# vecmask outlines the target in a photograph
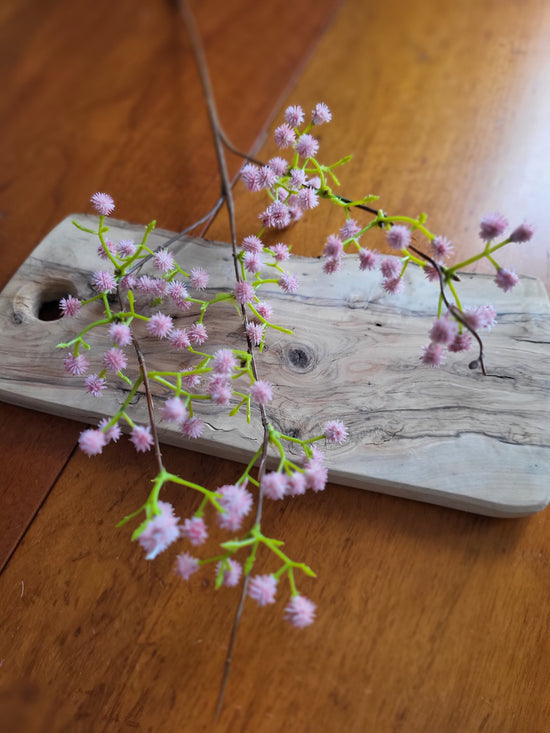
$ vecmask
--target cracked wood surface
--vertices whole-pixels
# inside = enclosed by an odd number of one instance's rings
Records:
[[[498,290],[487,275],[461,273],[460,294],[464,307],[481,305],[489,292],[498,315],[498,327],[484,336],[488,376],[467,369],[473,354],[458,354],[440,369],[426,369],[418,361],[434,316],[439,284],[428,284],[419,268],[408,268],[404,293],[398,296],[385,295],[377,272],[359,272],[355,258],[348,257],[337,275],[324,275],[319,260],[293,256],[284,268],[301,279],[297,295],[286,294],[272,284],[260,291],[274,306],[274,321],[293,330],[292,336],[268,328],[267,347],[261,356],[261,376],[274,385],[274,398],[267,411],[276,429],[303,438],[320,434],[327,420],[342,419],[351,433],[346,445],[326,448],[331,482],[363,489],[372,487],[391,494],[496,516],[519,516],[542,510],[550,499],[547,468],[550,462],[550,427],[546,419],[550,406],[550,308],[543,284],[526,276],[510,295]],[[118,378],[109,380],[112,391],[98,399],[84,393],[84,376],[76,380],[62,371],[63,350],[56,350],[56,344],[71,341],[88,322],[102,318],[102,306],[86,307],[77,317],[48,321],[40,320],[41,304],[70,293],[84,300],[94,294],[89,283],[98,264],[96,237],[76,230],[69,216],[47,236],[0,295],[0,315],[5,325],[0,340],[0,399],[93,424],[114,414],[128,391]],[[207,426],[201,439],[189,443],[175,424],[161,423],[158,434],[163,442],[246,463],[257,448],[258,415],[254,411],[251,423],[227,416],[230,409],[202,403],[195,408]],[[206,268],[211,276],[206,299],[227,291],[234,277],[230,246],[186,237],[170,247],[178,262]],[[246,339],[232,303],[212,305],[206,316],[209,339],[202,349],[210,353],[225,347],[246,349]],[[191,367],[198,360],[168,349],[165,342],[151,337],[137,324],[136,333],[149,369],[175,371]],[[91,372],[100,372],[102,354],[111,346],[106,327],[89,334]],[[142,228],[115,221],[108,223],[112,240],[140,239]],[[172,311],[176,328],[187,328],[199,317],[197,307],[184,311]],[[147,406],[140,393],[129,413],[136,423],[147,423]],[[175,235],[157,230],[149,240],[152,248],[160,247]],[[156,385],[157,409],[174,393]],[[90,230],[98,221],[94,217],[75,216],[76,222]],[[133,380],[138,374],[137,363],[127,373]],[[145,300],[145,314],[156,312]],[[141,273],[155,274],[146,266]]]

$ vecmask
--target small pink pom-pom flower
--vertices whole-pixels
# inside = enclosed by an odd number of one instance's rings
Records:
[[[206,327],[201,323],[195,323],[188,329],[188,336],[191,344],[196,345],[200,345],[205,342],[208,338]]]
[[[334,420],[326,423],[324,432],[326,439],[331,443],[338,444],[342,444],[348,439],[348,432],[343,422],[339,420]]]
[[[167,290],[168,295],[172,298],[177,307],[186,310],[190,307],[190,303],[188,301],[188,293],[184,283],[178,280],[174,280],[168,285]]]
[[[109,330],[109,334],[114,344],[120,348],[127,346],[132,343],[132,332],[128,325],[123,323],[116,322],[111,324]]]
[[[283,158],[278,156],[270,159],[267,163],[277,176],[283,176],[286,174],[288,167],[288,162]]]
[[[231,531],[235,531],[239,529],[245,516],[248,515],[252,507],[253,499],[249,491],[240,485],[224,485],[217,491],[222,497],[218,500],[221,507],[224,511],[218,515],[218,522],[221,528]]]
[[[493,307],[489,305],[483,306],[471,307],[467,308],[463,315],[466,322],[475,331],[480,330],[485,328],[489,330],[496,322],[496,313]]]
[[[393,257],[387,257],[382,260],[380,264],[380,269],[383,277],[387,279],[395,278],[399,276],[401,269],[401,262],[399,258],[391,256]]]
[[[88,359],[83,355],[76,355],[68,354],[64,360],[64,367],[67,372],[73,376],[81,376],[85,374],[89,367]]]
[[[435,343],[446,345],[451,343],[454,339],[457,333],[458,329],[456,322],[446,317],[442,317],[435,320],[431,328],[429,333],[431,341]]]
[[[481,328],[489,330],[495,325],[496,321],[496,312],[494,308],[489,304],[481,306],[480,305],[477,309],[479,316],[481,320]]]
[[[259,315],[266,320],[270,319],[273,313],[272,307],[267,301],[262,301],[257,304],[256,309]]]
[[[259,346],[262,342],[264,336],[265,326],[262,324],[255,323],[253,322],[249,322],[246,327],[246,333],[252,345]]]
[[[264,380],[258,380],[250,387],[250,395],[254,401],[261,405],[267,404],[273,397],[272,387],[270,383]]]
[[[407,226],[396,224],[386,231],[386,239],[388,244],[392,249],[401,250],[407,248],[411,241],[411,234],[410,230]]]
[[[152,335],[160,339],[165,338],[170,332],[173,326],[173,322],[171,317],[159,311],[150,318],[146,326],[147,331]]]
[[[403,279],[399,277],[396,277],[383,280],[382,285],[385,291],[390,294],[397,294],[401,292],[404,287]]]
[[[257,602],[259,606],[263,606],[274,603],[277,587],[277,581],[273,574],[268,574],[264,575],[256,575],[251,578],[248,589],[248,595]]]
[[[155,558],[159,553],[163,551],[179,537],[180,533],[180,529],[178,525],[179,518],[174,516],[174,510],[171,504],[166,502],[158,501],[158,507],[161,513],[151,518],[147,525],[138,537],[138,541],[145,551],[147,552],[146,559],[150,560]]]
[[[97,248],[97,253],[100,258],[104,260],[109,260],[108,252],[109,253],[114,256],[117,252],[117,248],[113,242],[107,239],[104,244],[106,245],[104,247],[102,243],[100,243]]]
[[[172,270],[174,266],[174,258],[172,254],[163,249],[162,249],[154,254],[153,261],[153,266],[161,272],[166,274]]]
[[[272,189],[277,181],[277,175],[270,166],[266,165],[259,168],[257,176],[258,184],[261,189]]]
[[[299,471],[295,471],[289,478],[287,482],[287,495],[295,497],[293,496],[303,495],[306,491],[307,486],[306,483],[306,479],[305,474]]]
[[[297,628],[303,628],[312,624],[315,618],[316,605],[312,601],[305,597],[298,594],[292,597],[285,609],[285,613],[284,618]]]
[[[472,340],[470,335],[465,332],[457,333],[454,339],[448,346],[448,350],[451,352],[458,352],[465,351],[469,350],[472,344]]]
[[[437,367],[444,363],[445,355],[444,346],[441,344],[432,342],[423,348],[423,352],[420,358],[423,364],[432,367]]]
[[[423,271],[425,276],[430,282],[439,281],[439,274],[437,268],[430,264],[423,265]]]
[[[263,263],[261,258],[258,254],[250,252],[245,252],[243,259],[244,267],[248,273],[253,274],[257,273],[261,268]]]
[[[343,253],[343,245],[342,241],[339,237],[334,234],[330,234],[327,238],[325,245],[324,244],[323,254],[328,257],[340,257]]]
[[[431,242],[431,248],[434,258],[438,260],[442,260],[453,253],[453,249],[452,244],[450,240],[443,236],[436,236]]]
[[[519,283],[519,278],[516,273],[512,270],[507,269],[503,268],[499,268],[495,278],[495,282],[499,288],[501,288],[505,293],[511,290]]]
[[[161,410],[161,418],[169,422],[180,422],[184,420],[187,415],[186,409],[180,398],[176,397],[168,398]]]
[[[85,378],[84,386],[86,387],[86,392],[94,397],[101,397],[101,392],[108,387],[104,379],[96,374],[90,374],[90,376]]]
[[[213,371],[218,374],[229,375],[237,367],[237,360],[232,350],[224,348],[216,351],[212,360]]]
[[[285,496],[287,487],[287,481],[286,476],[279,472],[265,473],[261,482],[261,487],[265,496],[273,500],[280,500]]]
[[[305,185],[306,181],[306,174],[301,168],[295,169],[291,169],[290,176],[288,183],[289,188],[294,191],[298,191],[301,187]]]
[[[164,279],[151,277],[144,275],[137,280],[137,288],[146,295],[161,298],[167,293],[168,285]]]
[[[326,104],[320,101],[315,107],[312,112],[312,121],[314,125],[320,125],[331,121],[332,117],[330,110]]]
[[[81,300],[70,295],[60,300],[59,305],[62,316],[73,317],[78,313],[82,305]]]
[[[279,148],[284,149],[293,146],[296,140],[296,134],[293,128],[287,123],[283,123],[274,130],[274,139],[276,144]]]
[[[102,391],[107,387],[105,379],[101,378],[97,374],[93,374],[88,376],[85,381],[85,385],[86,391],[90,394],[95,397],[102,397]]]
[[[319,145],[318,140],[308,133],[303,133],[298,139],[296,143],[295,148],[299,156],[303,158],[308,158],[313,157],[318,153]]]
[[[138,288],[138,279],[133,275],[129,274],[124,276],[120,279],[119,284],[120,288],[124,290],[132,290]]]
[[[367,270],[371,270],[375,269],[378,263],[378,254],[367,248],[362,248],[359,252],[359,267],[361,271]]]
[[[192,439],[196,439],[200,437],[204,429],[204,422],[199,418],[194,416],[192,417],[188,417],[183,420],[180,426],[182,433],[185,438]]]
[[[127,358],[123,351],[117,347],[113,347],[106,352],[103,356],[103,364],[107,370],[116,373],[125,369],[128,363]]]
[[[104,271],[95,271],[92,277],[92,286],[96,292],[109,292],[113,290],[116,286],[116,281],[114,277],[110,272]]]
[[[481,219],[479,237],[485,241],[490,241],[496,237],[501,236],[508,226],[508,220],[501,214],[497,212],[493,212],[486,215]]]
[[[288,260],[290,256],[289,248],[286,244],[282,243],[278,243],[272,246],[271,248],[274,258],[277,262],[283,262]]]
[[[183,350],[187,348],[191,345],[188,335],[185,329],[175,329],[170,332],[168,338],[170,343],[173,348],[177,350]]]
[[[361,230],[360,226],[355,220],[350,218],[345,223],[340,230],[340,235],[343,240],[346,240],[352,238],[356,238]]]
[[[533,226],[525,222],[521,224],[511,233],[509,238],[511,242],[522,243],[529,241],[533,237],[535,230]]]
[[[202,268],[198,267],[199,268],[193,268],[190,273],[190,278],[189,278],[191,287],[196,290],[203,290],[207,287],[209,280],[209,276],[206,270]]]
[[[208,391],[213,402],[218,405],[223,406],[228,406],[232,395],[231,384],[226,380],[224,375],[215,377],[209,382]]]
[[[108,193],[97,192],[93,194],[90,200],[94,209],[95,209],[97,213],[103,216],[109,216],[115,208],[115,205],[113,199]]]
[[[133,240],[121,240],[116,247],[116,251],[120,257],[132,257],[136,252],[137,248]]]
[[[260,254],[263,248],[263,244],[261,240],[257,236],[253,235],[249,235],[243,239],[241,247],[247,252],[256,254]]]
[[[137,425],[133,428],[130,440],[134,445],[137,452],[146,452],[153,446],[153,438],[151,434],[150,426],[143,426]]]
[[[255,296],[255,291],[253,286],[249,283],[245,281],[240,281],[235,284],[234,291],[235,298],[237,302],[242,305],[252,302]]]
[[[319,200],[318,195],[311,187],[306,187],[301,189],[297,195],[297,202],[299,207],[304,211],[311,210],[319,205]]]
[[[178,555],[176,558],[175,571],[182,579],[187,581],[199,568],[199,560],[186,552]]]
[[[242,567],[240,563],[234,560],[227,558],[223,564],[223,586],[232,587],[238,585],[242,572]],[[219,561],[216,566],[216,573],[219,574],[222,567],[222,561]]]
[[[95,429],[89,429],[81,432],[79,439],[79,446],[84,453],[89,456],[93,456],[101,453],[103,448],[107,442],[105,435],[101,430]]]
[[[297,292],[299,285],[299,280],[297,276],[293,274],[287,273],[283,273],[279,279],[278,284],[284,292],[293,294]]]
[[[285,112],[285,122],[292,127],[296,127],[300,125],[304,120],[304,113],[302,107],[299,105],[288,106]]]
[[[205,542],[208,537],[208,532],[204,520],[200,517],[195,516],[185,520],[181,531],[181,535],[189,540],[190,543],[194,546],[199,546]]]
[[[313,461],[308,464],[308,466],[305,471],[306,486],[310,488],[315,492],[323,491],[325,489],[328,478],[328,472],[326,467],[319,462]]]
[[[111,442],[111,441],[116,443],[119,439],[122,433],[121,429],[118,423],[113,424],[109,427],[107,427],[109,420],[108,418],[104,418],[98,423],[98,428],[102,430],[103,433],[107,442]]]
[[[281,201],[275,201],[267,207],[267,209],[261,214],[259,216],[264,227],[268,228],[283,229],[287,227],[290,223],[291,218],[290,211],[287,205]]]
[[[182,378],[182,385],[187,389],[192,389],[198,386],[201,380],[199,374],[187,373]]]
[[[342,265],[342,257],[327,257],[323,265],[323,271],[327,274],[333,274],[339,271]]]
[[[246,188],[252,192],[256,192],[260,190],[260,186],[258,184],[258,180],[257,176],[258,170],[257,166],[251,163],[247,163],[242,167],[240,175]]]

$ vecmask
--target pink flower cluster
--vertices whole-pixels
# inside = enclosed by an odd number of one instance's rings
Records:
[[[444,363],[447,351],[456,353],[469,350],[472,344],[472,338],[468,331],[458,322],[448,314],[435,320],[430,330],[430,343],[423,347],[420,359],[425,366],[438,367]],[[463,318],[474,331],[485,329],[490,330],[496,321],[496,313],[492,306],[488,305],[472,308],[467,308],[463,314]]]
[[[253,504],[253,498],[249,491],[241,484],[223,485],[217,492],[220,496],[219,503],[223,510],[218,516],[218,522],[221,528],[231,531],[235,531],[240,529],[243,519],[249,514]]]
[[[325,490],[328,476],[328,472],[324,464],[324,457],[321,451],[314,449],[313,456],[305,460],[303,470],[296,470],[290,473],[278,471],[264,473],[261,483],[261,488],[265,496],[272,500],[279,500],[287,496],[293,497],[304,494],[308,488],[316,492]],[[325,428],[326,439],[336,444],[342,444],[347,438],[347,430],[341,421],[330,421]]]
[[[152,518],[138,537],[138,541],[147,553],[146,560],[154,559],[159,553],[163,551],[180,536],[179,518],[174,516],[174,509],[171,504],[162,501],[158,501],[158,506],[160,513]]]

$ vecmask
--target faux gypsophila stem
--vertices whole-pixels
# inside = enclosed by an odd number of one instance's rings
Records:
[[[222,135],[206,61],[195,22],[186,0],[178,0],[178,4],[185,23],[199,72],[214,140],[216,155],[222,183],[222,194],[228,211],[235,276],[237,282],[241,281],[238,259],[234,203],[223,146]],[[223,702],[224,694],[231,667],[232,653],[249,583],[251,568],[248,568],[245,574],[243,586],[230,638],[227,656],[216,709],[215,717],[218,718]],[[256,525],[261,523],[263,496],[261,485],[261,478],[265,472],[267,451],[269,436],[269,425],[264,405],[260,405],[260,413],[263,432],[262,450],[260,459],[259,472],[260,484],[256,514]],[[249,346],[251,356],[250,365],[255,379],[257,380],[257,369],[250,341]],[[240,306],[244,327],[248,324],[245,306]]]
[[[430,263],[435,269],[438,275],[440,287],[440,297],[444,302],[448,310],[460,324],[468,330],[474,337],[478,343],[479,349],[479,354],[478,361],[474,361],[469,364],[470,368],[475,368],[479,365],[484,376],[487,376],[484,358],[484,349],[482,339],[474,328],[465,319],[461,309],[450,302],[445,293],[445,276],[443,268],[437,262],[421,251],[409,244],[410,249]]]

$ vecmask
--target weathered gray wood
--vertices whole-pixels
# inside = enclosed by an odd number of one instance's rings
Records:
[[[352,437],[344,447],[327,446],[331,481],[495,516],[519,516],[543,509],[550,501],[549,462],[550,331],[548,298],[540,281],[524,276],[513,293],[501,293],[485,275],[463,275],[461,292],[465,306],[491,302],[498,311],[498,327],[486,335],[487,367],[492,377],[467,369],[468,356],[457,355],[438,370],[419,366],[419,353],[433,319],[438,285],[426,282],[421,273],[409,267],[404,295],[384,295],[377,274],[360,272],[354,259],[348,258],[339,274],[327,276],[316,259],[293,258],[286,268],[300,276],[301,286],[297,296],[286,295],[273,285],[264,294],[274,307],[274,321],[294,330],[292,337],[270,330],[267,347],[259,359],[261,376],[273,383],[275,396],[270,411],[275,426],[301,436],[320,433],[327,419],[343,419]],[[46,321],[37,318],[41,304],[70,293],[88,298],[90,273],[101,267],[93,237],[75,229],[69,217],[51,232],[26,261],[0,295],[0,399],[16,404],[92,423],[115,412],[127,389],[120,385],[97,400],[82,391],[83,379],[66,376],[61,363],[65,353],[54,346],[75,336],[90,311],[73,319]],[[175,428],[161,422],[162,441],[242,461],[257,447],[258,422],[226,417],[227,410],[206,404],[201,414],[208,426],[200,441],[186,442]],[[184,267],[204,266],[210,273],[209,292],[227,288],[234,278],[229,246],[186,237],[171,249]],[[212,351],[221,346],[244,347],[243,332],[234,306],[223,304],[211,308],[206,318],[210,338],[204,349]],[[149,368],[182,368],[187,356],[170,352],[162,342],[144,335],[140,340]],[[139,238],[143,228],[121,222],[110,222],[112,239]],[[93,335],[90,358],[99,371],[102,353],[110,344],[105,332]],[[133,409],[135,421],[146,421],[146,401],[139,394]],[[174,313],[179,327],[192,324],[195,312]],[[156,230],[150,241],[157,247],[172,233]],[[79,222],[94,226],[94,220],[78,215]],[[168,396],[157,388],[157,403]]]

